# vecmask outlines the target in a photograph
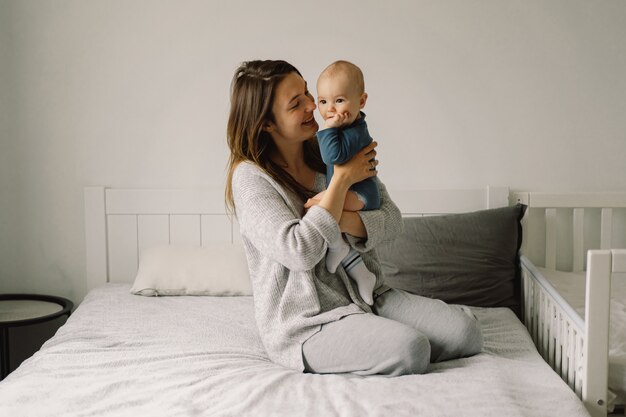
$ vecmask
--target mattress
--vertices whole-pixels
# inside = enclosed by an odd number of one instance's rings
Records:
[[[608,385],[610,390],[617,395],[616,404],[624,404],[626,400],[626,273],[613,273],[611,283],[610,321],[609,334],[609,378]],[[551,270],[543,268],[536,269],[547,279],[584,320],[585,314],[585,296],[586,272],[567,272]]]
[[[579,399],[539,356],[525,328],[509,309],[473,309],[483,328],[485,339],[484,351],[476,356],[431,365],[428,374],[397,377],[305,374],[281,367],[269,361],[255,327],[252,297],[142,297],[129,294],[129,286],[111,284],[91,291],[67,322],[40,350],[0,383],[0,415],[31,416],[306,416],[482,416],[588,416]]]

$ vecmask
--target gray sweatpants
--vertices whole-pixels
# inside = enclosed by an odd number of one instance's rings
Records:
[[[304,343],[302,348],[306,372],[316,373],[353,373],[361,375],[381,374],[393,376],[426,372],[429,363],[474,355],[482,350],[483,341],[480,325],[467,309],[447,304],[442,301],[423,297],[400,290],[390,289],[377,297],[372,308],[375,314],[353,314],[322,326],[321,330]]]

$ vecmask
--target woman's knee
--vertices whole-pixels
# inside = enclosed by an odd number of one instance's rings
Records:
[[[450,338],[443,350],[437,358],[433,358],[433,361],[437,362],[450,359],[472,356],[482,351],[483,345],[483,336],[480,324],[476,319],[462,312],[456,322],[456,325],[451,327]]]
[[[430,361],[431,351],[430,343],[427,337],[416,331],[408,333],[402,341],[396,345],[397,349],[396,355],[397,359],[396,367],[392,373],[393,375],[422,374],[426,372]]]
[[[469,307],[460,305],[448,305],[454,312],[452,323],[450,327],[451,342],[452,348],[458,357],[462,357],[471,356],[481,351],[483,346],[483,339],[481,325]]]
[[[463,332],[462,333],[462,339],[460,342],[464,348],[465,352],[463,356],[470,356],[478,353],[482,350],[483,346],[483,336],[480,324],[475,318],[471,318],[467,317]]]

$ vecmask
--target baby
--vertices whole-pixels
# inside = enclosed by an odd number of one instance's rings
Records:
[[[327,67],[320,75],[317,84],[318,108],[324,120],[324,127],[317,133],[322,158],[327,166],[327,186],[333,176],[334,164],[341,164],[348,161],[365,146],[372,142],[365,120],[365,114],[360,110],[365,106],[367,95],[364,90],[364,79],[361,70],[355,65],[346,61],[336,61]],[[326,259],[326,265],[329,272],[334,273],[340,262],[350,277],[357,283],[360,296],[369,305],[373,305],[373,291],[376,279],[375,275],[367,269],[359,253],[350,247],[342,237],[335,242],[330,242]],[[371,210],[378,209],[380,205],[379,189],[375,178],[371,177],[352,186],[346,197],[344,210],[349,211]],[[323,192],[312,198],[316,200],[320,199]],[[376,169],[372,163],[372,170]]]

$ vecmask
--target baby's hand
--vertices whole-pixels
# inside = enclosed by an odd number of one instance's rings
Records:
[[[325,191],[321,191],[321,192],[314,196],[310,198],[306,201],[304,206],[305,210],[307,210],[314,206],[319,204],[321,201],[325,193]]]
[[[305,210],[307,210],[314,206],[319,204],[321,200],[322,199],[316,199],[318,198],[315,197],[311,198],[306,201],[304,206]]]
[[[349,121],[350,114],[349,112],[345,112],[343,113],[337,113],[330,117],[325,120],[324,127],[327,128],[337,128],[342,126],[347,123],[348,119]]]

